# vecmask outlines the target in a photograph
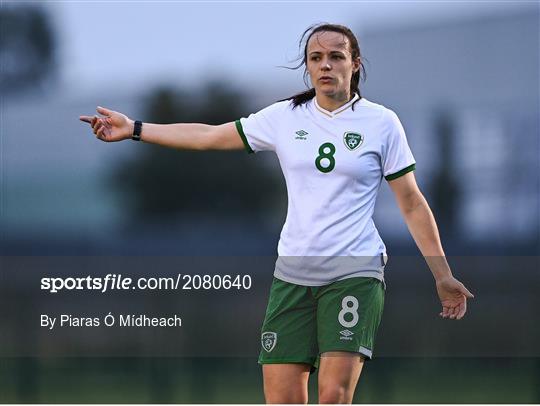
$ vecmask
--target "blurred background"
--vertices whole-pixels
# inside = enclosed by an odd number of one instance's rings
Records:
[[[474,353],[463,343],[460,351],[425,355],[423,349],[437,334],[424,334],[412,353],[403,353],[387,336],[397,337],[406,328],[401,319],[402,301],[419,310],[425,293],[434,304],[434,289],[427,268],[418,270],[418,262],[399,259],[419,256],[387,185],[383,181],[374,218],[392,259],[386,273],[389,306],[379,336],[381,357],[366,367],[357,394],[356,402],[500,403],[540,402],[540,368],[537,317],[540,264],[540,160],[539,3],[533,2],[236,3],[122,2],[2,2],[0,10],[1,106],[0,128],[0,249],[3,256],[274,256],[287,204],[285,185],[275,157],[270,153],[249,155],[242,151],[199,153],[169,150],[140,143],[107,144],[96,141],[88,126],[78,120],[80,114],[93,114],[98,104],[148,122],[201,122],[217,124],[237,119],[303,89],[302,72],[287,69],[299,54],[298,40],[308,25],[325,21],[344,24],[354,30],[367,63],[367,81],[362,86],[362,96],[398,112],[417,162],[416,177],[437,218],[446,252],[452,264],[477,264],[453,269],[477,296],[476,318],[458,327],[476,343],[486,338],[486,328],[503,331],[510,348]],[[263,400],[256,354],[251,358],[218,358],[0,357],[0,402],[184,402],[257,403]],[[461,388],[447,389],[447,382],[457,380]],[[3,275],[11,271],[3,260]],[[272,268],[250,271],[270,273]]]

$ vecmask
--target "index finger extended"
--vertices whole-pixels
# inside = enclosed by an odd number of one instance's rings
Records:
[[[80,116],[79,119],[84,122],[91,123],[93,116]]]

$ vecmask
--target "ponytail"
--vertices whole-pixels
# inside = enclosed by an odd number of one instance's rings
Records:
[[[291,100],[293,105],[293,109],[300,105],[307,103],[310,100],[314,98],[316,94],[314,88],[311,88],[307,90],[296,94],[287,98],[278,101],[282,101]]]

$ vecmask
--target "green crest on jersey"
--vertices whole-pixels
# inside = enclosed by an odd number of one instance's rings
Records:
[[[344,142],[348,149],[352,151],[353,150],[357,148],[363,143],[364,137],[363,135],[358,133],[352,132],[345,132],[344,135]]]
[[[277,334],[274,332],[263,332],[261,336],[261,344],[265,351],[270,352],[273,350],[277,342]]]

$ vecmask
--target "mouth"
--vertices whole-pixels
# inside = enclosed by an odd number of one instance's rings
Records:
[[[333,81],[333,78],[329,76],[323,76],[319,78],[319,81],[322,83],[329,83]]]

